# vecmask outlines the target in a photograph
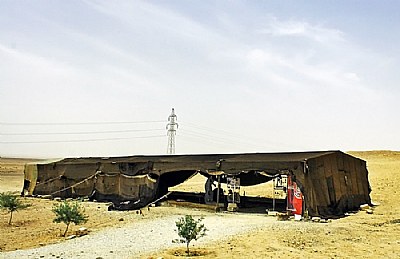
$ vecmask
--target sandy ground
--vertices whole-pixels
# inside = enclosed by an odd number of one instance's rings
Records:
[[[198,250],[205,255],[200,258],[283,258],[288,256],[295,258],[399,258],[400,250],[400,201],[398,187],[400,179],[400,152],[380,151],[370,151],[368,152],[348,152],[355,156],[367,160],[368,164],[370,184],[373,190],[371,194],[372,200],[380,205],[375,207],[372,215],[361,211],[341,219],[334,220],[330,223],[319,223],[270,220],[266,215],[266,224],[260,224],[260,227],[243,232],[228,232],[225,237],[209,235],[206,242],[193,243]],[[33,205],[29,208],[15,213],[12,226],[7,225],[9,214],[0,211],[0,251],[10,251],[44,246],[48,244],[65,242],[60,234],[64,229],[64,225],[51,222],[54,216],[50,209],[56,201],[28,198],[24,201]],[[107,212],[107,204],[84,202],[85,212],[89,217],[89,221],[84,225],[92,231],[86,238],[90,238],[96,234],[137,223],[153,222],[166,217],[190,214],[207,216],[213,213],[202,210],[163,206],[144,210],[142,216],[138,211],[120,212]],[[22,186],[23,166],[26,160],[0,158],[0,191],[20,191]],[[161,251],[149,251],[141,255],[142,258],[175,258],[176,246],[170,248],[163,246]],[[204,178],[197,176],[175,189],[182,190],[203,191]],[[272,196],[272,189],[267,183],[250,188],[243,189],[247,195]],[[237,214],[238,221],[243,222],[243,218],[249,215]],[[0,253],[0,258],[13,258],[4,253]],[[74,232],[79,226],[73,226],[70,233]]]

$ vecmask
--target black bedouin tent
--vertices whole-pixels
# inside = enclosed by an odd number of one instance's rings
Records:
[[[99,201],[113,201],[117,202],[128,201],[144,206],[150,203],[168,192],[168,188],[180,184],[198,172],[206,176],[226,175],[240,178],[241,185],[253,185],[269,181],[271,177],[278,174],[291,176],[299,187],[304,197],[305,208],[310,216],[316,216],[331,217],[343,215],[346,211],[357,210],[361,204],[371,204],[367,167],[365,161],[347,154],[340,151],[318,151],[314,152],[265,153],[186,155],[136,156],[101,158],[90,157],[86,158],[67,158],[61,160],[37,163],[28,163],[25,167],[25,177],[24,192],[30,195],[48,195],[65,198],[72,197],[90,197]]]

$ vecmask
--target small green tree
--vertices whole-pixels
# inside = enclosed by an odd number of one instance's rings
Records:
[[[8,211],[10,214],[10,218],[8,224],[11,225],[11,224],[13,213],[14,212],[21,209],[24,209],[30,206],[30,204],[23,204],[16,194],[14,194],[10,192],[4,192],[0,193],[0,208],[8,210]]]
[[[65,232],[61,235],[65,237],[68,230],[70,224],[73,223],[76,225],[87,222],[87,217],[84,213],[84,209],[80,205],[78,202],[73,202],[75,203],[65,201],[55,206],[54,206],[52,210],[55,213],[56,217],[53,221],[53,222],[60,223],[62,222],[66,224],[66,227]]]
[[[189,256],[190,254],[189,249],[189,245],[192,240],[197,240],[202,237],[206,235],[206,231],[207,231],[206,227],[201,222],[204,218],[200,218],[196,220],[190,215],[185,215],[185,216],[179,219],[176,223],[178,234],[181,238],[180,240],[177,240],[182,243],[186,243],[186,252]]]

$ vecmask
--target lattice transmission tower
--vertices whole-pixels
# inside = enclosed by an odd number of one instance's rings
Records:
[[[169,123],[167,124],[166,129],[167,129],[168,141],[167,154],[175,154],[175,141],[176,131],[178,127],[177,118],[177,117],[175,114],[174,108],[172,108],[172,110],[171,114],[168,118]]]

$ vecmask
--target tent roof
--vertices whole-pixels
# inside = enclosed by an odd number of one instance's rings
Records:
[[[61,161],[64,163],[96,163],[101,161],[116,162],[146,162],[150,161],[155,162],[181,162],[194,161],[192,162],[201,161],[205,162],[208,161],[217,161],[221,159],[225,161],[234,162],[259,161],[268,162],[301,162],[313,158],[327,155],[335,153],[343,153],[340,151],[314,151],[312,152],[294,152],[272,153],[250,153],[228,154],[196,154],[174,155],[142,155],[119,157],[93,157],[67,158]]]

